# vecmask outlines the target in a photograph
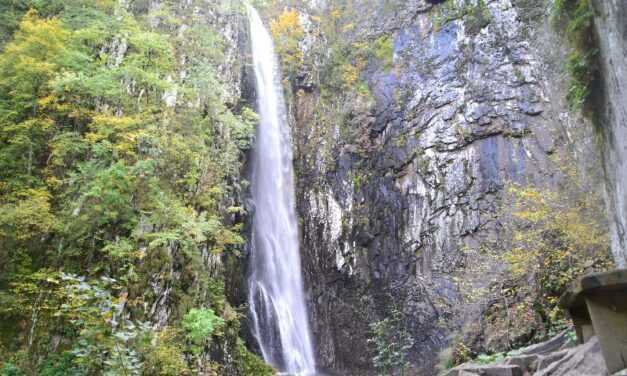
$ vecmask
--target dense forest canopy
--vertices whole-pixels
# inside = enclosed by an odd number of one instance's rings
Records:
[[[239,176],[241,153],[250,146],[255,115],[249,108],[227,102],[227,93],[218,76],[223,40],[201,16],[177,17],[177,1],[150,11],[143,2],[75,1],[3,1],[0,7],[3,46],[0,56],[0,308],[2,374],[138,374],[178,375],[209,367],[200,358],[213,337],[237,338],[240,313],[225,303],[223,275],[201,273],[202,264],[229,252],[235,257],[243,241],[237,219],[240,209],[224,199],[239,188],[232,178]],[[239,341],[233,339],[234,356],[243,368],[255,361]],[[156,328],[148,323],[159,309],[174,309],[169,320]],[[167,301],[154,302],[160,289],[167,291]]]

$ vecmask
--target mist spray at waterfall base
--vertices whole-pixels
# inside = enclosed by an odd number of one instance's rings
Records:
[[[286,374],[315,374],[316,370],[303,288],[298,236],[298,230],[295,207],[291,142],[277,59],[274,52],[273,41],[255,9],[248,7],[252,48],[260,121],[257,131],[252,163],[251,191],[255,207],[253,218],[252,245],[249,284],[249,302],[253,333],[256,338],[265,361]]]

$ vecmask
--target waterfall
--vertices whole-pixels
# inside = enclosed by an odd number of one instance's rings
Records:
[[[281,371],[291,374],[315,374],[315,364],[304,296],[299,252],[298,225],[295,209],[291,142],[278,65],[271,37],[254,8],[248,6],[253,59],[260,119],[253,156],[253,165],[251,181],[252,196],[255,206],[253,219],[252,248],[249,287],[249,302],[253,333],[259,344],[264,359]]]

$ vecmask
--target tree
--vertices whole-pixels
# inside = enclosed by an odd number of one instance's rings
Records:
[[[294,74],[300,67],[303,63],[303,54],[300,48],[300,44],[304,36],[304,30],[300,22],[298,10],[285,8],[281,14],[275,19],[271,21],[270,28],[272,34],[276,42],[277,52],[281,59],[286,70],[285,74]]]
[[[374,365],[380,374],[385,375],[397,374],[404,375],[409,364],[406,358],[407,353],[414,343],[412,336],[405,330],[404,317],[401,311],[394,309],[391,315],[382,320],[370,324],[371,336],[368,342],[373,345],[376,354],[373,360]]]

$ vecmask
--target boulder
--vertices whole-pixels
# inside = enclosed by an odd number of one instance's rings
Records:
[[[592,337],[589,341],[582,345],[570,349],[560,358],[535,374],[538,376],[573,376],[577,375],[596,376],[602,376],[609,375],[601,352],[601,348],[596,337]]]
[[[609,375],[602,353],[600,344],[597,337],[593,337],[586,343],[575,347],[563,348],[570,345],[565,332],[546,342],[520,350],[518,355],[508,357],[494,364],[482,365],[470,363],[463,364],[448,371],[442,376],[525,376],[529,375],[540,376],[605,376]]]
[[[468,375],[479,376],[523,376],[523,372],[520,367],[513,365],[486,365],[468,364],[464,364],[448,371],[444,376],[464,376]]]
[[[569,347],[571,342],[568,336],[568,331],[566,330],[560,333],[547,341],[537,344],[526,347],[519,351],[519,354],[524,355],[542,355],[547,354]]]
[[[504,364],[509,365],[513,365],[517,366],[524,372],[534,372],[538,363],[539,356],[535,354],[530,355],[523,355],[515,356],[505,359]]]
[[[536,371],[540,371],[547,368],[564,357],[570,352],[566,349],[548,354],[549,355],[541,356],[538,360],[536,366]]]

